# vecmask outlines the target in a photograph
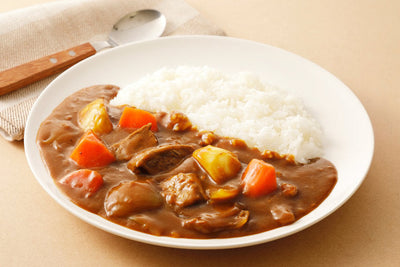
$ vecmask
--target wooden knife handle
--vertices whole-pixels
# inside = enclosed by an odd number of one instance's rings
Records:
[[[20,65],[4,71],[0,73],[0,95],[3,95],[7,93],[23,87],[32,83],[50,76],[65,70],[80,61],[96,53],[96,51],[90,43],[85,43],[80,45],[45,57]]]

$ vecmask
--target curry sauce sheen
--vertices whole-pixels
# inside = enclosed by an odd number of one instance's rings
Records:
[[[308,164],[298,164],[290,157],[282,156],[273,152],[263,152],[247,146],[244,141],[233,138],[217,136],[210,132],[199,132],[193,127],[178,130],[169,124],[170,113],[156,113],[158,130],[153,133],[158,144],[137,151],[132,155],[144,162],[149,156],[154,161],[134,169],[129,166],[131,159],[117,160],[105,166],[89,168],[99,173],[104,181],[100,188],[89,196],[78,189],[59,182],[72,172],[81,169],[70,157],[72,152],[85,132],[78,123],[78,114],[88,103],[100,98],[104,100],[113,128],[111,132],[97,135],[111,151],[124,145],[122,141],[139,129],[123,129],[117,125],[124,107],[111,106],[108,102],[118,93],[119,88],[112,85],[97,85],[80,90],[64,100],[41,125],[36,139],[44,161],[57,186],[77,205],[108,220],[135,230],[155,235],[191,238],[222,238],[243,236],[263,232],[292,223],[313,210],[329,195],[337,181],[337,171],[332,163],[322,158],[311,159]],[[216,183],[193,156],[191,152],[208,145],[231,151],[239,159],[241,167],[237,174],[221,184]],[[277,176],[277,189],[266,195],[258,197],[249,197],[242,193],[241,177],[251,159],[259,159],[274,166]],[[215,201],[209,194],[221,188],[235,193],[233,197],[220,201]],[[120,203],[121,199],[128,199],[123,195],[130,190],[137,190],[138,203],[132,202],[134,207],[130,207],[125,203]],[[153,173],[148,168],[152,164],[162,169]],[[158,152],[162,147],[172,147],[170,152]],[[164,159],[165,155],[177,157],[174,161]],[[183,187],[194,195],[186,196],[187,191],[180,191]],[[166,164],[164,172],[162,164]],[[153,153],[158,153],[155,159]],[[183,202],[178,202],[183,196]]]

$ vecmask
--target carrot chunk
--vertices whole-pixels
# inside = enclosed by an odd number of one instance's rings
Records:
[[[59,182],[62,184],[68,185],[72,188],[76,189],[80,191],[87,197],[89,197],[99,190],[103,183],[103,179],[101,175],[97,171],[86,169],[81,169],[76,171],[75,171],[62,178]]]
[[[242,176],[243,194],[252,197],[256,197],[268,194],[276,190],[277,186],[275,168],[271,165],[261,160],[253,159],[249,163]]]
[[[155,116],[149,112],[131,107],[125,107],[120,118],[119,123],[119,127],[126,128],[139,128],[149,123],[151,123],[152,124],[151,129],[152,131],[156,131],[158,130],[157,123]]]
[[[116,160],[113,154],[100,139],[96,136],[92,130],[88,130],[90,131],[86,132],[72,152],[70,158],[74,161],[80,166],[85,168],[98,167],[107,165]]]

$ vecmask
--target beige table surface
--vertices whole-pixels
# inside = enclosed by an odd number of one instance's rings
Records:
[[[27,164],[24,153],[23,142],[10,143],[0,138],[0,266],[315,266],[400,266],[400,159],[400,1],[358,0],[287,0],[281,1],[263,0],[186,0],[208,19],[223,28],[229,36],[254,40],[282,48],[298,54],[318,64],[335,75],[351,88],[364,105],[371,118],[375,133],[375,153],[370,171],[361,187],[347,203],[323,221],[299,233],[273,242],[246,248],[216,251],[193,251],[152,246],[120,238],[91,226],[70,214],[54,201],[37,183]],[[1,0],[0,13],[50,0]]]

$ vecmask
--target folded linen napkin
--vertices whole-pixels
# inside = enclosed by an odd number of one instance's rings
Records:
[[[105,40],[113,24],[121,17],[127,13],[132,11],[149,8],[161,11],[167,17],[167,24],[164,35],[182,35],[197,34],[224,35],[223,31],[200,16],[199,12],[181,0],[63,0],[35,6],[6,13],[0,15],[0,71],[4,70],[59,51],[90,41],[96,41]],[[8,94],[0,96],[0,134],[9,141],[23,139],[24,128],[30,109],[40,93],[57,75],[52,76]]]

